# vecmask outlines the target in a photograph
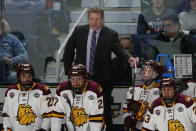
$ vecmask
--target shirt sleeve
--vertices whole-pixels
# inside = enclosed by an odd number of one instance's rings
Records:
[[[13,56],[15,56],[11,58],[11,62],[12,64],[16,64],[26,62],[28,61],[28,56],[27,52],[23,46],[22,44],[17,38],[13,37],[13,43],[14,41],[13,47],[14,51],[13,54],[14,52]]]
[[[99,94],[102,94],[95,99],[93,107],[91,111],[90,110],[89,118],[89,122],[90,130],[95,131],[101,131],[104,125],[103,114],[103,108],[104,110],[103,106],[104,108],[103,103],[103,97],[102,93]]]
[[[73,125],[71,121],[71,106],[70,101],[67,95],[67,98],[66,98],[60,95],[57,95],[56,93],[54,100],[53,106],[53,110],[51,123],[52,127],[51,125],[51,131],[54,131],[61,130],[61,126],[63,123],[64,120],[67,127],[70,130],[74,130]]]
[[[195,125],[196,123],[196,103],[194,102],[192,106],[191,106],[186,110],[188,110],[187,113],[188,113],[191,120]]]
[[[138,18],[137,31],[138,34],[146,34],[146,32],[148,29],[148,24],[145,20],[144,15],[140,14]]]
[[[183,94],[188,96],[194,99],[195,102],[196,100],[196,83],[190,82],[188,84],[188,89],[183,92]]]
[[[154,119],[153,116],[154,118],[153,114],[150,113],[150,111],[148,111],[145,117],[144,123],[142,128],[148,131],[149,130],[156,130],[155,127]]]
[[[7,96],[5,96],[5,99],[2,113],[3,121],[3,126],[4,130],[7,129],[11,129],[11,124],[10,115],[10,111],[9,113],[10,109],[9,111],[8,101],[9,103]]]
[[[48,90],[42,95],[41,100],[40,111],[43,119],[41,127],[42,129],[49,130],[50,128],[51,123],[52,109],[52,101],[51,92],[47,85],[44,86],[48,88]]]
[[[124,115],[122,116],[126,117],[129,113],[128,112],[127,105],[127,101],[128,99],[132,99],[133,87],[130,87],[127,92],[127,94],[125,102],[123,108],[123,113]]]

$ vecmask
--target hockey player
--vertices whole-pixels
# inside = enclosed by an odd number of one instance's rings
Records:
[[[77,65],[72,65],[72,66],[69,72],[68,80],[69,81],[60,83],[60,84],[56,91],[53,108],[53,117],[51,121],[52,127],[52,131],[60,131],[61,129],[62,120],[65,120],[65,127],[70,131],[101,131],[103,126],[103,100],[102,89],[100,85],[95,82],[90,80],[86,80],[87,78],[87,74],[86,69],[83,64],[79,64]]]
[[[19,64],[17,68],[17,70],[18,84],[9,87],[6,92],[5,95],[5,100],[2,113],[3,115],[3,127],[5,131],[45,131],[49,130],[51,124],[50,121],[49,117],[51,117],[52,113],[51,94],[50,90],[47,85],[45,85],[38,83],[34,82],[34,78],[35,78],[33,67],[29,64]]]
[[[160,131],[195,131],[194,126],[196,122],[196,105],[193,100],[189,97],[184,95],[181,95],[177,94],[176,84],[174,79],[173,78],[165,77],[167,78],[162,78],[160,83],[161,97],[155,100],[152,104],[145,118],[145,121],[143,127],[143,131],[159,130]]]
[[[196,103],[196,64],[193,68],[193,74],[192,79],[187,82],[188,88],[185,89],[182,94],[189,96],[192,98],[193,98],[193,99]]]
[[[160,65],[161,64],[153,61],[154,60],[150,60],[146,62],[142,67],[141,74],[142,72],[142,78],[144,81],[145,82],[144,85],[134,87],[130,87],[127,93],[127,96],[126,101],[124,105],[124,111],[123,109],[124,117],[124,129],[128,131],[130,127],[133,130],[141,130],[142,128],[144,118],[147,110],[150,105],[153,101],[159,97],[159,90],[158,86],[159,84],[155,81],[162,75],[163,69],[164,68]]]
[[[193,99],[196,103],[196,82],[194,81],[189,81],[187,82],[188,88],[181,93],[188,96],[190,96],[192,99],[193,97]]]

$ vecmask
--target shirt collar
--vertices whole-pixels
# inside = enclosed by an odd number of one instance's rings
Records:
[[[102,25],[97,31],[96,29],[96,34],[99,34],[102,28]],[[94,30],[90,27],[90,34],[92,34]]]

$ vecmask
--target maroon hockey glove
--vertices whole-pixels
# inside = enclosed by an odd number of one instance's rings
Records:
[[[132,99],[128,99],[127,102],[127,107],[128,111],[131,111],[135,114],[137,114],[139,111],[142,104],[139,102]]]
[[[132,116],[127,116],[126,118],[125,116],[124,123],[124,129],[128,131],[130,127],[131,128],[135,128],[137,120],[131,117]]]

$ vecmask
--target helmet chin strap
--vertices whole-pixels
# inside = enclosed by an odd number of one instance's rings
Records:
[[[71,82],[70,83],[70,89],[76,94],[82,94],[82,92],[84,88],[86,81],[81,85],[83,86],[76,88],[72,87]]]
[[[148,79],[144,80],[144,81],[147,86],[151,84],[155,79],[156,77],[155,76],[156,72],[155,71],[150,79]]]
[[[144,80],[145,85],[149,86],[149,85],[155,80],[151,78],[147,80]]]
[[[171,107],[176,98],[177,95],[177,91],[175,91],[175,93],[173,97],[171,98],[167,98],[167,99],[163,97],[162,93],[161,96],[167,107]]]
[[[154,75],[156,75],[156,71],[154,71],[151,78],[149,79],[144,80],[144,83],[148,86],[149,85],[155,80],[156,76]],[[146,72],[144,76],[148,76],[147,75],[149,71],[149,67],[148,67]]]
[[[167,99],[163,98],[163,100],[165,103],[167,107],[171,107],[175,99],[175,96],[174,96],[171,98]]]

